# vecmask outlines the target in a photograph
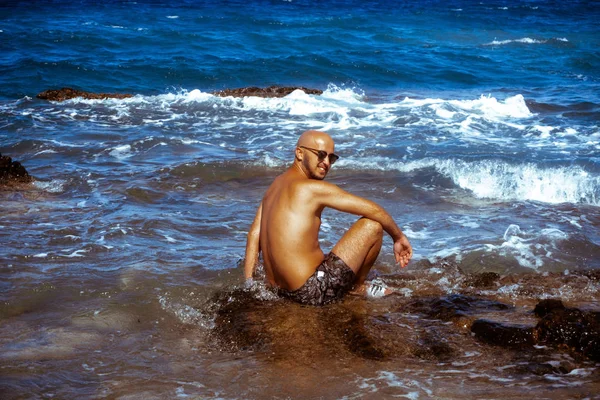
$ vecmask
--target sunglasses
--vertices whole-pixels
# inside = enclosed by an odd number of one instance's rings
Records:
[[[311,148],[304,146],[299,146],[299,147],[310,151],[317,155],[319,161],[323,161],[326,157],[329,159],[329,162],[332,166],[339,158],[339,156],[333,153],[327,153],[327,152],[323,150],[319,150],[312,148]]]

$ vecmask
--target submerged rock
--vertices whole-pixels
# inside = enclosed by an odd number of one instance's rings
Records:
[[[519,348],[526,346],[532,346],[535,344],[534,331],[533,327],[529,327],[524,325],[513,325],[500,323],[483,319],[478,319],[471,325],[471,330],[477,338],[490,344],[506,347]]]
[[[310,89],[302,87],[293,87],[271,86],[266,88],[252,87],[248,87],[233,89],[227,89],[215,92],[213,94],[220,97],[225,97],[229,96],[238,97],[244,97],[251,96],[267,98],[279,98],[284,97],[296,90],[301,90],[308,94],[322,95],[323,91],[316,89]]]
[[[369,324],[368,318],[364,315],[352,314],[347,324],[339,324],[340,330],[343,338],[350,351],[361,358],[375,360],[383,360],[386,356],[385,350],[378,346],[378,341],[369,332],[367,328]]]
[[[405,301],[401,297],[391,309],[378,304],[373,314],[373,303],[360,299],[353,299],[323,307],[307,307],[282,299],[259,299],[249,290],[238,289],[219,293],[210,303],[216,319],[210,334],[222,350],[234,352],[241,351],[258,352],[273,360],[297,362],[304,365],[313,365],[315,356],[342,360],[357,359],[379,361],[409,356],[436,362],[449,362],[464,353],[461,341],[467,344],[474,339],[495,346],[519,351],[515,354],[527,356],[523,373],[564,373],[551,363],[534,358],[535,354],[566,350],[592,360],[600,361],[600,313],[565,307],[560,300],[543,300],[535,307],[535,315],[540,319],[529,324],[507,323],[516,307],[482,297],[457,294],[440,297],[425,297]],[[490,320],[489,315],[500,316],[503,322]]]
[[[79,97],[86,99],[90,99],[99,100],[111,98],[121,99],[134,97],[132,94],[104,93],[93,93],[74,89],[66,87],[58,90],[47,90],[38,94],[36,97],[40,99],[52,101],[63,101]]]
[[[485,288],[494,287],[500,278],[500,274],[493,272],[484,272],[482,273],[472,274],[468,276],[465,283],[469,286],[476,288]]]
[[[600,361],[600,312],[596,311],[585,311],[575,308],[566,308],[560,300],[543,300],[535,307],[534,312],[541,319],[535,327],[537,338],[539,343],[548,344],[559,346],[564,346],[581,354],[595,361]]]
[[[526,347],[536,345],[548,345],[570,350],[596,361],[600,361],[600,312],[594,311],[583,311],[579,309],[565,307],[560,300],[548,299],[538,303],[534,310],[535,315],[540,318],[539,322],[534,326],[514,325],[481,319],[474,321],[470,329],[478,339],[488,343],[505,347]]]
[[[499,302],[478,297],[454,294],[445,297],[437,298],[425,298],[417,299],[406,306],[411,310],[422,313],[431,318],[438,319],[445,321],[449,321],[460,320],[473,314],[479,311],[494,310],[507,310],[512,307]]]
[[[272,340],[271,335],[269,335],[268,329],[264,329],[262,315],[268,313],[268,305],[253,297],[251,293],[241,290],[234,290],[236,291],[218,293],[213,300],[213,304],[217,306],[215,322],[215,327],[213,330],[214,337],[220,345],[223,350],[235,351],[240,350],[248,350],[255,351],[260,350],[270,345]]]
[[[28,183],[32,182],[33,178],[29,175],[25,168],[20,163],[16,161],[12,161],[11,157],[3,156],[0,152],[0,185],[7,185],[17,183]]]
[[[358,357],[367,360],[382,360],[402,354],[410,354],[412,346],[396,338],[407,336],[407,328],[396,326],[355,310],[339,303],[323,307],[308,307],[286,300],[263,301],[254,297],[250,291],[237,290],[220,293],[211,300],[215,315],[215,323],[210,335],[221,350],[231,352],[243,351],[260,352],[275,360],[292,360],[296,363],[308,365],[314,363],[315,353],[322,357],[345,359]]]
[[[451,360],[458,354],[457,350],[438,332],[434,329],[423,329],[419,334],[417,342],[413,345],[412,354],[422,359],[433,360],[440,362]]]

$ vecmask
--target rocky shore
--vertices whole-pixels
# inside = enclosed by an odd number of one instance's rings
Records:
[[[214,95],[221,97],[233,96],[234,97],[246,97],[250,96],[268,98],[279,98],[284,97],[296,90],[300,90],[308,94],[320,95],[324,92],[322,90],[305,88],[306,87],[293,87],[271,86],[266,88],[252,87],[248,87],[233,89],[226,89],[221,91],[213,92]]]
[[[20,162],[11,160],[11,157],[0,154],[0,186],[9,186],[15,184],[23,184],[29,183],[33,181],[33,179],[28,173],[24,166],[22,166]]]
[[[560,299],[542,299],[530,310],[484,296],[468,293],[474,287],[473,282],[480,281],[491,288],[494,279],[489,273],[464,276],[465,292],[446,295],[428,295],[409,298],[393,295],[384,301],[386,306],[377,306],[377,301],[366,301],[374,310],[367,312],[358,298],[321,308],[305,307],[286,301],[261,301],[265,291],[259,288],[222,293],[211,301],[211,310],[216,316],[212,335],[224,351],[267,351],[281,357],[297,357],[306,342],[327,340],[320,351],[332,351],[332,357],[350,356],[375,360],[388,360],[408,355],[437,362],[450,362],[463,353],[465,347],[487,348],[486,353],[513,354],[514,363],[525,368],[523,372],[541,375],[549,372],[563,374],[568,373],[579,364],[600,361],[600,311],[565,306]],[[570,354],[575,363],[553,364],[547,361],[557,353]],[[576,277],[580,281],[597,282],[596,273]],[[413,279],[407,275],[405,283]]]
[[[86,99],[90,99],[99,100],[111,98],[121,99],[134,97],[132,94],[104,93],[95,93],[73,89],[71,88],[66,87],[56,90],[52,89],[41,92],[36,97],[43,100],[54,101],[58,101],[58,102],[80,97]]]
[[[301,90],[308,94],[321,95],[324,91],[317,89],[313,89],[297,86],[271,86],[266,88],[254,87],[246,87],[230,89],[226,89],[211,93],[216,96],[223,97],[247,97],[252,96],[266,98],[279,98],[284,97],[296,90]],[[52,89],[41,92],[36,97],[43,100],[54,101],[59,102],[75,98],[79,98],[96,100],[111,99],[122,99],[134,97],[132,94],[108,93],[95,93],[65,87],[57,90]]]

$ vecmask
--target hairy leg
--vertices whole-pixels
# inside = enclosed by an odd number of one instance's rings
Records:
[[[354,286],[359,286],[363,284],[381,249],[383,238],[383,228],[378,222],[365,218],[361,218],[346,232],[331,251],[341,258],[354,272],[358,276]]]

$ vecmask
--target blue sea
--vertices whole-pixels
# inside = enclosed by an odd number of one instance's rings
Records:
[[[551,298],[595,311],[600,305],[600,191],[600,3],[596,1],[359,1],[269,0],[223,1],[3,1],[0,5],[0,153],[22,163],[35,180],[29,186],[0,188],[0,388],[1,398],[300,398],[344,399],[383,398],[599,398],[600,365],[566,352],[538,345],[530,353],[480,344],[462,325],[454,329],[403,308],[416,299],[467,294],[508,304],[511,313],[480,309],[478,316],[521,324],[536,323],[531,311],[538,300]],[[372,272],[401,294],[377,301],[352,298],[324,310],[298,307],[271,298],[263,287],[252,292],[262,311],[226,320],[240,330],[223,346],[223,294],[241,289],[246,233],[268,184],[290,164],[298,135],[309,128],[326,131],[334,138],[340,159],[326,179],[353,193],[372,199],[387,209],[412,242],[415,256],[403,271],[395,266],[389,237]],[[379,337],[381,346],[407,342],[383,360],[374,361],[351,352],[329,331],[350,313],[365,317],[364,329],[371,334],[405,328],[403,335]],[[282,98],[215,96],[223,89],[275,85],[322,89],[321,96],[297,90]],[[35,97],[42,91],[66,87],[97,93],[132,94],[124,99],[47,101]],[[357,217],[325,210],[320,240],[327,252]],[[451,360],[414,352],[431,342],[444,343],[453,351]],[[492,272],[497,279],[491,287],[475,288],[469,276]],[[238,337],[250,327],[264,329],[244,346]],[[532,363],[552,366],[548,373],[538,374]]]

